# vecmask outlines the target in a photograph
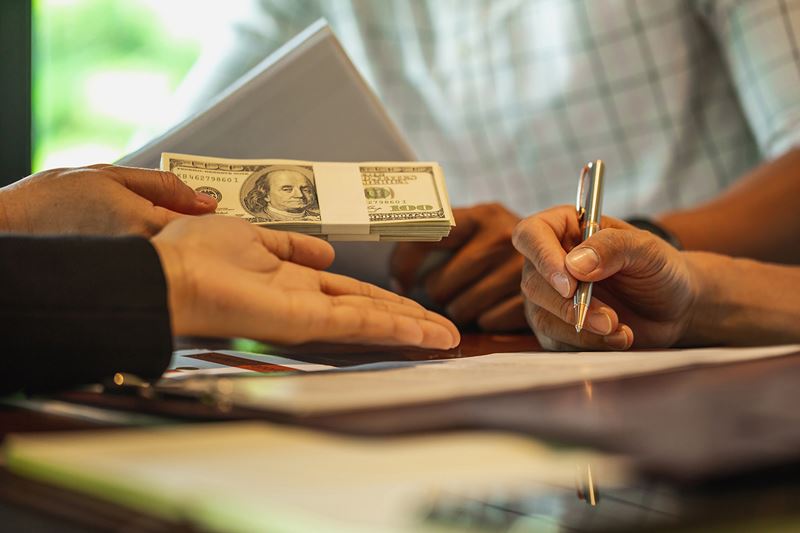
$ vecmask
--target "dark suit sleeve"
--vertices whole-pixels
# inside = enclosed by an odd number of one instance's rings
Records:
[[[42,391],[101,381],[117,372],[129,372],[145,378],[158,377],[168,365],[172,348],[165,279],[157,252],[146,239],[135,237],[113,238],[0,236],[0,351],[0,394],[21,390]]]

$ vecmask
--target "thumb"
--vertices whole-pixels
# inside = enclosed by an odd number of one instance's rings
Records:
[[[262,244],[271,252],[281,259],[319,270],[328,268],[334,260],[334,249],[329,243],[319,238],[302,234],[265,228],[257,228]]]
[[[568,253],[565,259],[565,264],[570,273],[577,279],[584,281],[600,281],[620,272],[628,274],[646,275],[661,270],[666,262],[667,255],[662,246],[669,246],[657,237],[645,231],[639,230],[607,228],[601,230]]]
[[[217,203],[215,199],[207,195],[196,192],[171,172],[129,167],[114,166],[109,168],[123,185],[133,192],[150,201],[155,205],[173,211],[184,214],[197,215],[211,213],[216,209]]]

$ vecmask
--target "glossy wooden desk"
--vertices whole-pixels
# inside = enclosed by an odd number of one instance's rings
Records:
[[[234,411],[222,412],[196,402],[155,400],[134,396],[112,396],[84,392],[63,394],[59,398],[67,402],[184,420],[217,420],[261,418],[357,435],[386,435],[467,428],[497,428],[517,431],[558,442],[587,445],[635,457],[646,477],[676,483],[692,491],[713,485],[714,495],[723,495],[719,485],[735,490],[752,485],[754,478],[760,486],[756,495],[750,494],[731,509],[722,505],[732,517],[749,518],[800,507],[799,485],[794,481],[800,470],[800,417],[795,407],[800,404],[800,354],[721,367],[682,370],[642,377],[579,384],[416,406],[297,418],[277,414]],[[465,357],[489,353],[536,350],[538,346],[533,335],[503,336],[468,334],[460,347],[449,352],[377,349],[372,347],[307,346],[269,351],[312,362],[341,365],[388,360],[417,360],[448,357]],[[86,417],[7,408],[0,410],[1,432],[78,429],[115,426]],[[8,484],[22,483],[35,495],[37,485],[5,475],[0,481],[0,502],[7,502]],[[183,340],[179,347],[226,348],[226,342]],[[47,503],[37,512],[53,512]],[[54,489],[44,488],[51,502]],[[29,506],[36,497],[26,499]]]

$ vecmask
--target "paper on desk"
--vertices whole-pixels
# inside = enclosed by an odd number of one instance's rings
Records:
[[[590,464],[605,489],[626,482],[629,470],[623,460],[579,450],[555,450],[530,439],[497,432],[469,432],[398,438],[351,438],[260,423],[230,423],[205,426],[142,429],[10,437],[6,449],[9,468],[14,472],[78,490],[169,519],[187,519],[216,531],[425,531],[419,512],[436,494],[477,495],[497,490],[557,490],[575,499],[576,469]]]
[[[800,351],[800,345],[745,348],[716,348],[639,352],[531,353],[501,353],[475,357],[417,362],[396,362],[386,365],[367,365],[314,374],[269,378],[241,378],[232,383],[230,400],[238,405],[301,414],[311,414],[430,402],[455,398],[558,385],[587,380],[611,379],[695,366],[724,364],[779,356]],[[191,386],[208,387],[208,383]]]

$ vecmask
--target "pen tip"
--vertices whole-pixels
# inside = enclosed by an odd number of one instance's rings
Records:
[[[588,312],[588,305],[584,304],[578,304],[576,325],[575,326],[576,332],[580,333],[582,331]]]

